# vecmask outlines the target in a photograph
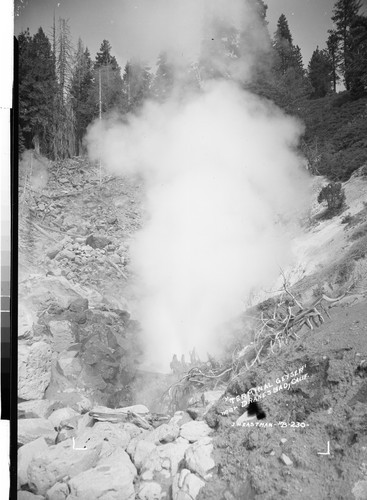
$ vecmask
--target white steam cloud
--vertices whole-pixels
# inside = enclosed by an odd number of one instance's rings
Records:
[[[138,314],[146,337],[146,357],[151,369],[166,370],[173,355],[187,354],[194,346],[201,357],[214,352],[216,340],[223,331],[223,325],[242,312],[252,291],[272,286],[279,275],[279,266],[286,267],[292,261],[290,224],[307,205],[309,181],[296,150],[299,138],[303,130],[302,125],[270,103],[251,94],[232,81],[212,80],[203,84],[200,92],[174,95],[164,103],[147,102],[137,115],[111,118],[95,122],[88,131],[87,140],[90,159],[101,159],[105,167],[115,174],[142,176],[145,182],[146,196],[145,206],[147,215],[143,229],[136,236],[132,251],[132,265],[139,278],[141,294]],[[266,31],[248,2],[220,0],[170,1],[166,11],[166,30],[162,23],[164,0],[153,3],[160,6],[154,14],[149,6],[153,2],[142,0],[137,4],[145,14],[140,19],[145,32],[142,36],[156,43],[155,49],[174,48],[176,52],[197,53],[208,58],[209,66],[219,68],[222,75],[248,80],[257,57],[266,53]],[[202,47],[202,39],[210,35],[210,15],[216,27],[213,33],[221,33],[218,18],[225,32],[233,23],[243,31],[247,22],[247,34],[238,47],[242,50],[234,56],[223,53],[223,37],[217,45]]]
[[[119,123],[115,120],[96,122],[88,134],[89,152],[93,159],[102,158],[104,165],[117,174],[140,174],[145,178],[147,196],[146,209],[149,216],[133,247],[133,265],[141,280],[142,292],[139,318],[146,334],[148,359],[156,363],[156,368],[167,367],[173,353],[187,353],[194,345],[201,355],[213,351],[214,336],[222,324],[241,311],[252,289],[272,285],[279,273],[279,267],[290,262],[290,242],[282,219],[289,218],[303,207],[307,198],[307,178],[300,166],[300,160],[294,150],[302,130],[299,123],[283,114],[280,110],[228,82],[211,83],[203,94],[193,96],[184,103],[169,102],[163,105],[148,103],[138,117],[132,117],[128,123]]]

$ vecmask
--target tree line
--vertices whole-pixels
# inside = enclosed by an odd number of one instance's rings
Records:
[[[300,47],[294,44],[285,14],[280,15],[273,38],[269,34],[266,17],[267,5],[261,0],[252,0],[257,13],[257,23],[244,31],[231,27],[224,28],[220,21],[212,18],[206,19],[212,35],[202,42],[201,52],[197,61],[193,61],[186,67],[178,69],[167,53],[159,53],[155,73],[142,60],[129,60],[122,71],[112,53],[112,47],[108,40],[103,40],[94,59],[80,38],[75,49],[72,43],[68,21],[60,18],[57,26],[54,20],[50,36],[46,35],[41,27],[32,37],[28,29],[18,35],[19,60],[18,74],[19,88],[19,150],[33,149],[54,160],[83,154],[83,140],[88,124],[101,114],[114,110],[124,115],[138,112],[146,98],[165,101],[174,91],[179,93],[190,88],[200,90],[203,81],[217,77],[236,79],[245,88],[271,99],[286,110],[299,98],[312,99],[322,97],[337,91],[337,82],[342,81],[347,91],[356,100],[367,92],[367,18],[360,13],[361,0],[338,0],[334,6],[332,20],[335,27],[329,31],[325,49],[315,48],[307,69],[304,69]],[[232,71],[234,63],[244,57],[251,68],[252,76],[251,83]],[[263,38],[263,51],[258,51],[258,37]]]

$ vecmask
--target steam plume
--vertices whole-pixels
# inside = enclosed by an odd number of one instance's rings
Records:
[[[172,98],[163,104],[148,101],[139,114],[122,121],[115,117],[93,123],[86,138],[91,159],[101,158],[104,165],[113,173],[144,176],[146,190],[146,220],[132,247],[132,264],[140,280],[141,293],[139,315],[146,337],[146,353],[151,369],[167,369],[173,354],[187,353],[194,345],[201,356],[213,351],[215,341],[224,323],[242,311],[251,291],[271,285],[279,275],[279,266],[286,266],[291,260],[289,223],[307,203],[308,182],[295,149],[303,129],[299,122],[287,116],[272,104],[244,91],[233,81],[213,81],[203,86],[202,91],[179,100]],[[244,72],[250,72],[250,63],[245,59],[242,63]]]

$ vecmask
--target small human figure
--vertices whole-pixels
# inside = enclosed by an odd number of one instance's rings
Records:
[[[172,360],[170,364],[170,367],[173,373],[175,374],[180,373],[181,369],[181,365],[179,362],[176,354],[174,354]]]

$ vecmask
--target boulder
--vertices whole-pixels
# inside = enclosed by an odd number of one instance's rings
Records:
[[[174,415],[170,420],[170,423],[176,424],[180,426],[188,422],[191,422],[192,420],[191,416],[186,412],[184,411],[176,411]]]
[[[112,241],[108,237],[96,235],[90,235],[86,240],[86,244],[95,249],[97,248],[102,249],[108,245],[112,243]]]
[[[45,393],[45,397],[55,400],[55,402],[59,403],[61,407],[71,407],[79,413],[84,413],[91,410],[92,406],[91,400],[81,391],[75,390],[71,387],[63,389],[58,389],[54,387],[49,386]]]
[[[65,350],[72,345],[75,341],[75,336],[73,332],[71,322],[66,320],[61,320],[57,321],[49,321],[49,329],[52,336],[53,344],[53,349],[57,352],[61,352]]]
[[[131,423],[121,423],[123,424],[119,424],[122,429],[129,433],[131,439],[132,439],[140,435],[145,431],[136,425]]]
[[[133,500],[135,497],[135,492],[133,482],[137,472],[135,467],[131,462],[127,454],[124,450],[120,449],[115,451],[112,455],[104,459],[100,460],[97,466],[91,470],[80,473],[72,478],[69,483],[71,493],[66,500],[90,500],[94,499],[123,500]]]
[[[192,421],[182,425],[180,431],[180,436],[186,439],[191,442],[194,442],[206,437],[212,432],[212,430],[205,421]]]
[[[74,448],[72,440],[67,440],[51,447],[44,453],[40,456],[35,457],[30,463],[28,467],[28,480],[29,488],[34,492],[43,495],[55,484],[62,478],[66,476],[73,477],[95,466],[98,460],[101,447],[92,449],[78,450]]]
[[[172,442],[179,436],[180,430],[178,425],[173,423],[169,423],[167,424],[163,424],[155,429],[151,432],[149,434],[146,439],[156,444]]]
[[[75,260],[75,253],[68,249],[63,249],[55,256],[56,260],[68,259],[69,260]]]
[[[25,419],[18,419],[18,434],[17,438],[19,444],[24,445],[41,437],[45,439],[48,444],[54,444],[57,434],[51,422],[44,418],[29,418]]]
[[[27,400],[34,400],[43,398],[45,390],[50,383],[51,375],[51,368],[52,350],[49,344],[43,341],[39,341],[31,345],[19,344],[18,349],[18,397]]]
[[[75,447],[80,448],[93,449],[101,446],[100,456],[110,455],[114,451],[121,448],[125,451],[130,440],[130,436],[128,432],[125,431],[118,426],[109,422],[98,422],[92,427],[88,427],[80,434],[78,434],[75,440]]]
[[[196,442],[187,448],[185,455],[185,462],[188,469],[193,472],[196,473],[203,478],[206,479],[208,476],[209,471],[215,467],[215,463],[212,457],[213,446],[211,442],[211,438],[207,437]]]
[[[195,499],[199,493],[200,489],[205,485],[205,481],[204,481],[196,475],[191,473],[188,469],[183,469],[174,477],[172,487],[172,500],[179,500],[179,498],[183,496],[182,493],[188,494],[190,499]]]
[[[141,469],[142,466],[147,457],[151,454],[152,451],[156,450],[156,447],[154,443],[149,441],[143,440],[139,440],[136,445],[135,450],[133,454],[133,461],[137,469]]]
[[[64,244],[62,242],[61,244],[57,244],[53,246],[50,248],[49,249],[46,254],[49,259],[54,259],[57,255],[63,248]]]
[[[166,472],[168,477],[176,474],[179,467],[184,458],[185,453],[190,443],[180,443],[174,442],[158,446],[150,452],[142,462],[141,471],[143,473],[147,471],[156,472]]]
[[[64,376],[72,381],[77,379],[80,374],[82,370],[82,366],[81,363],[80,358],[77,351],[73,350],[68,350],[60,352],[57,361],[57,366],[61,372]]]
[[[28,483],[27,469],[29,464],[32,460],[35,457],[39,454],[41,454],[47,450],[48,446],[44,438],[42,437],[30,442],[19,448],[18,453],[18,477],[19,485],[22,486]]]
[[[144,482],[140,485],[137,498],[139,500],[160,500],[162,497],[162,488],[158,483],[154,482]]]
[[[24,305],[18,310],[18,339],[28,339],[33,337],[33,324],[37,323],[38,320],[37,315],[37,311],[31,307],[27,307]]]
[[[91,389],[103,391],[107,388],[107,383],[103,379],[97,367],[88,365],[89,364],[83,364],[81,372],[78,381],[78,385],[84,389]]]
[[[65,500],[69,494],[69,489],[67,484],[65,483],[58,482],[52,486],[46,493],[46,500]]]
[[[51,414],[48,418],[48,419],[52,424],[55,427],[59,427],[61,423],[62,422],[66,422],[74,417],[79,415],[79,413],[73,409],[72,408],[64,407],[66,408],[57,409],[53,412]]]
[[[23,414],[25,418],[47,418],[51,409],[54,405],[54,402],[46,399],[35,400],[25,401],[18,404],[18,412]]]
[[[84,298],[79,298],[72,301],[69,306],[69,310],[73,312],[79,313],[88,310],[88,299]]]
[[[39,311],[44,310],[52,304],[56,305],[63,309],[67,308],[73,300],[82,297],[74,290],[76,289],[64,276],[54,276],[34,275],[32,277],[19,284],[19,309],[22,309],[24,305],[32,310]]]
[[[44,500],[44,497],[40,495],[37,495],[27,491],[18,491],[17,494],[17,500]]]

